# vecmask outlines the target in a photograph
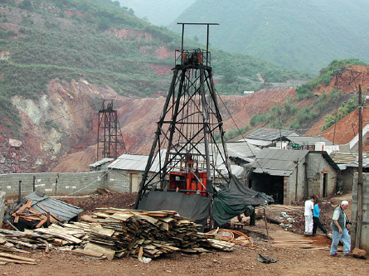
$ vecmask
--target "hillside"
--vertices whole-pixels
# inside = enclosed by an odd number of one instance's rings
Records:
[[[157,120],[161,111],[166,93],[169,89],[174,53],[179,37],[165,29],[153,26],[135,17],[129,10],[107,0],[54,1],[50,0],[20,1],[3,0],[0,10],[1,19],[0,26],[0,119],[0,173],[54,171],[86,171],[89,163],[96,162],[97,116],[102,100],[114,99],[114,106],[118,111],[120,123],[128,152],[147,154],[151,146]],[[332,68],[343,67],[349,64],[364,64],[357,60],[334,62],[330,67],[322,68],[320,77],[309,81],[310,75],[288,70],[280,66],[240,54],[231,54],[211,48],[215,85],[225,104],[221,109],[229,140],[237,132],[232,120],[244,131],[259,126],[257,122],[251,126],[253,116],[279,110],[278,106],[288,107],[292,105],[301,110],[313,102],[311,89],[326,79],[332,80]],[[288,127],[299,128],[312,121],[306,118],[298,125],[280,121]],[[291,86],[292,81],[300,81],[307,84],[295,88]],[[259,91],[251,96],[243,96],[243,90]],[[284,83],[288,88],[269,87],[277,83]],[[194,47],[202,45],[189,41],[187,45]],[[21,147],[15,146],[12,139],[19,140]],[[291,103],[296,96],[299,100]]]
[[[147,0],[143,1],[137,0],[120,0],[121,5],[129,8],[133,10],[135,15],[137,15],[139,18],[146,19],[150,22],[155,25],[162,26],[167,26],[187,8],[196,0],[163,0],[159,1],[153,0]]]
[[[170,73],[174,63],[174,50],[180,47],[180,36],[162,27],[157,27],[135,17],[129,9],[119,6],[119,2],[112,2],[108,0],[70,0],[66,1],[46,0],[3,0],[0,9],[0,77],[0,118],[4,118],[5,125],[15,131],[20,127],[21,121],[11,102],[10,97],[19,96],[37,101],[41,94],[48,95],[48,83],[55,79],[64,80],[68,82],[82,78],[91,83],[113,89],[117,94],[129,97],[141,97],[165,95],[171,77]],[[281,82],[289,80],[309,80],[310,75],[286,69],[280,66],[244,55],[233,55],[215,49],[212,53],[215,74],[218,78],[218,84],[222,93],[239,94],[245,90],[256,90],[266,85],[258,79],[258,72],[271,82]],[[223,66],[227,61],[237,59],[238,71],[233,70],[229,80],[230,66]],[[203,45],[190,40],[186,45],[192,48],[198,48]],[[51,118],[41,118],[43,122]]]
[[[100,106],[102,97],[109,99],[115,98],[114,106],[118,113],[118,117],[128,153],[148,154],[152,144],[157,122],[162,110],[165,97],[147,98],[132,98],[121,96],[111,89],[106,89],[83,80],[69,82],[55,79],[48,84],[48,94],[41,97],[39,101],[27,100],[21,97],[13,97],[13,101],[17,108],[22,119],[22,127],[20,131],[23,135],[21,139],[22,145],[19,149],[13,148],[9,142],[9,138],[14,138],[5,126],[0,124],[0,173],[19,172],[36,172],[40,171],[69,172],[88,171],[88,165],[96,161],[96,146],[98,113],[96,109]],[[259,127],[268,127],[268,123],[274,123],[275,119],[251,126],[252,118],[256,115],[266,114],[277,107],[286,106],[286,99],[291,99],[290,104],[295,109],[300,110],[313,105],[314,101],[322,95],[332,90],[335,81],[333,77],[327,85],[314,89],[315,97],[299,99],[295,87],[279,87],[262,89],[249,96],[220,95],[219,103],[227,138],[231,138],[230,134],[234,135],[238,133],[237,128],[251,131]],[[346,95],[354,97],[351,86],[341,86],[342,94],[336,102],[327,105],[315,120],[308,120],[305,124],[313,123],[311,127],[304,131],[311,130],[307,135],[322,135],[322,127],[324,123],[324,119],[331,106],[335,110],[340,99]],[[368,66],[358,65],[351,68],[361,72],[360,82],[365,89],[369,84]],[[357,130],[338,134],[347,140],[342,140],[343,144],[352,139]],[[348,123],[345,119],[357,121],[346,116],[336,124],[344,128]],[[46,127],[39,123],[43,118],[50,118]],[[287,125],[298,116],[290,115]],[[327,133],[333,128],[329,127]]]
[[[314,90],[314,96],[310,98],[299,99],[295,87],[279,87],[262,89],[249,96],[220,95],[220,111],[222,115],[226,132],[226,136],[231,134],[235,135],[242,128],[252,131],[260,127],[269,127],[267,122],[251,126],[252,118],[257,114],[267,113],[279,106],[286,106],[286,99],[291,99],[291,104],[294,109],[306,111],[306,107],[315,106],[317,101],[322,100],[321,95],[328,94],[337,89],[343,92],[333,102],[328,102],[315,119],[307,120],[303,128],[292,129],[307,136],[321,136],[338,144],[346,144],[358,133],[357,126],[358,117],[356,109],[338,121],[335,130],[333,125],[323,131],[326,116],[336,110],[341,106],[345,106],[350,100],[357,101],[357,95],[353,91],[353,85],[335,85],[336,78],[332,78],[327,85],[322,85]],[[156,129],[156,123],[161,113],[165,97],[146,99],[131,99],[120,102],[121,106],[118,111],[126,145],[130,153],[149,154]],[[94,161],[96,146],[91,146],[84,150],[63,156],[63,161],[54,168],[54,172],[69,171],[82,171],[87,169],[88,164]],[[346,67],[361,73],[355,85],[361,84],[364,90],[369,86],[369,66],[360,65]],[[369,122],[369,114],[365,107],[363,117],[365,122]],[[291,116],[287,124],[299,117],[302,112]],[[341,76],[345,78],[349,77],[349,71]],[[273,119],[269,123],[273,123],[278,120]],[[243,137],[239,136],[236,140]],[[277,116],[283,117],[281,114]],[[230,138],[235,136],[228,136]]]
[[[253,0],[249,1],[237,0],[233,1],[219,0],[197,0],[169,26],[171,30],[181,31],[175,22],[216,22],[220,24],[216,32],[212,33],[211,44],[227,51],[242,53],[272,61],[288,68],[293,68],[315,73],[335,59],[358,58],[369,63],[369,54],[367,50],[369,46],[369,2],[365,0],[321,0],[297,1]],[[205,41],[205,34],[201,33],[196,29],[189,29],[186,34],[191,37],[197,37],[201,41]]]

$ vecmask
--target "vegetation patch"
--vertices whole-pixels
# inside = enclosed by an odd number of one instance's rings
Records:
[[[313,90],[318,89],[322,86],[327,86],[335,76],[345,70],[347,66],[352,65],[367,65],[366,63],[357,59],[345,59],[339,61],[335,60],[330,63],[326,68],[321,69],[318,77],[296,88],[297,97],[300,99],[311,98],[314,96]]]

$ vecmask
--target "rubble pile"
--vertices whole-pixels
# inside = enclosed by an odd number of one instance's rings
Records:
[[[28,250],[43,249],[47,252],[52,248],[69,251],[74,254],[83,255],[100,259],[109,259],[127,257],[148,258],[152,259],[172,252],[197,253],[209,252],[214,250],[233,251],[234,243],[218,240],[212,235],[197,232],[197,225],[192,221],[179,215],[174,211],[156,211],[150,212],[129,210],[125,209],[104,208],[98,210],[91,216],[82,216],[83,222],[53,223],[47,228],[39,228],[23,232],[10,230],[0,229],[0,251],[24,252]]]
[[[83,209],[85,214],[86,213],[94,212],[96,208],[101,207],[112,207],[124,209],[128,209],[132,207],[135,202],[138,193],[123,193],[112,191],[105,189],[97,189],[96,193],[92,194],[88,196],[80,197],[64,197],[58,198],[64,202],[76,206]]]

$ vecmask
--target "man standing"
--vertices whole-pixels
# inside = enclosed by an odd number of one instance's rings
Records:
[[[319,227],[323,233],[327,235],[327,231],[322,224],[319,218],[320,210],[321,212],[320,208],[322,201],[318,199],[314,207],[313,212],[313,235],[311,236],[315,236],[316,234],[317,228]]]
[[[305,235],[312,235],[313,229],[313,211],[314,205],[316,198],[317,197],[313,196],[311,198],[305,201],[305,208],[304,212],[305,220]]]
[[[345,211],[348,207],[349,204],[348,201],[342,201],[340,205],[334,210],[332,219],[331,226],[333,233],[330,254],[332,256],[338,256],[337,251],[337,247],[339,243],[340,239],[341,241],[342,239],[343,245],[344,256],[348,256],[351,250],[351,240],[350,236],[346,227],[346,224],[348,221]]]

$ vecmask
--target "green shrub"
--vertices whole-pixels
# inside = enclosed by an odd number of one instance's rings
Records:
[[[54,122],[53,120],[49,119],[47,120],[46,120],[44,124],[45,128],[49,131],[53,128],[58,131],[59,129],[59,125]]]
[[[25,0],[20,3],[18,5],[19,8],[24,9],[30,11],[34,10],[33,9],[32,2],[28,0]]]

